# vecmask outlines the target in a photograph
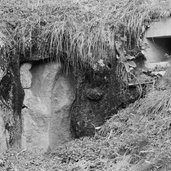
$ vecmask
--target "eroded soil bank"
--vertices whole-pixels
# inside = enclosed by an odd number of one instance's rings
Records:
[[[131,102],[132,102],[140,96],[137,87],[132,90],[128,89],[123,81],[119,77],[116,72],[117,66],[117,61],[114,61],[112,66],[109,62],[104,62],[103,66],[99,63],[97,64],[96,69],[90,67],[81,72],[81,69],[75,76],[71,69],[70,72],[64,73],[62,66],[59,62],[44,60],[30,60],[21,64],[20,69],[19,81],[21,85],[21,89],[24,93],[23,103],[19,104],[17,103],[22,109],[19,122],[21,129],[20,137],[19,139],[20,147],[29,149],[33,147],[40,148],[44,151],[50,150],[54,150],[60,145],[69,141],[73,138],[78,138],[84,136],[94,136],[97,127],[101,126],[107,119],[117,112],[118,109],[124,107]],[[7,142],[13,137],[10,133],[9,128],[5,127],[5,133],[1,136],[2,142]],[[8,117],[11,115],[11,109],[9,108],[9,114],[6,116],[3,110],[1,117],[4,122],[8,126],[10,121]],[[11,86],[10,82],[5,86],[2,79],[1,83],[3,86],[4,91]],[[12,100],[9,104],[13,105]],[[10,95],[10,91],[6,93]],[[4,147],[10,146],[8,144]],[[6,102],[6,99],[2,99]],[[14,119],[14,116],[10,117]],[[9,100],[11,99],[9,95]]]

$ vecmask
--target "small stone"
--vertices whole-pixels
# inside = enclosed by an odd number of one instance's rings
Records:
[[[102,99],[100,98],[102,98],[104,94],[103,91],[98,88],[94,88],[92,89],[87,89],[86,94],[86,95],[89,100],[93,100],[98,101]]]
[[[25,88],[30,88],[31,87],[32,79],[32,75],[30,71],[30,70],[32,66],[30,63],[27,63],[23,64],[20,68],[20,77],[22,86],[25,90]]]

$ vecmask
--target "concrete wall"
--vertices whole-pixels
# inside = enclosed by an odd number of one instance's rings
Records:
[[[146,44],[146,47],[144,51],[143,52],[147,59],[146,63],[153,63],[160,62],[164,62],[169,60],[170,59],[165,56],[166,52],[169,55],[171,55],[171,18],[166,18],[168,19],[162,19],[161,21],[152,23],[149,29],[146,31],[144,39],[144,43]]]
[[[146,38],[159,37],[170,37],[171,35],[171,18],[166,18],[168,19],[163,19],[158,22],[155,22],[150,25],[150,27],[146,32],[145,36]]]
[[[155,62],[166,61],[166,58],[164,56],[165,52],[163,51],[162,47],[161,47],[152,40],[148,39],[144,39],[146,40],[143,42],[147,43],[147,46],[145,50],[144,49],[144,54],[147,59],[146,63],[151,63]]]

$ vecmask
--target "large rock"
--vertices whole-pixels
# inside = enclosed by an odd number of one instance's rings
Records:
[[[73,102],[75,98],[75,95],[72,82],[72,78],[61,76],[59,74],[59,76],[54,85],[52,90],[51,103],[51,110],[50,125],[49,130],[50,148],[54,149],[59,145],[64,143],[71,139],[70,124],[71,120],[70,115],[70,109]]]
[[[69,113],[71,104],[72,104],[75,97],[74,92],[71,76],[66,76],[61,73],[61,65],[58,63],[43,63],[39,62],[34,64],[29,71],[26,63],[24,69],[25,70],[21,76],[21,80],[22,80],[26,79],[25,75],[32,75],[27,77],[29,80],[23,82],[23,87],[25,87],[25,83],[31,84],[31,88],[29,90],[27,85],[25,91],[24,108],[22,112],[23,116],[23,147],[31,148],[35,147],[44,149],[46,151],[48,148],[54,150],[58,146],[70,140],[71,139],[70,124],[70,117]],[[23,75],[25,78],[23,79],[22,76]],[[31,77],[31,83],[29,82]]]

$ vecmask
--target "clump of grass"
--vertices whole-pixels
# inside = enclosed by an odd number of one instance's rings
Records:
[[[161,91],[156,90],[152,91],[148,94],[146,98],[142,99],[141,99],[139,103],[137,103],[136,108],[137,108],[137,112],[147,115],[152,115],[154,116],[160,113],[166,113],[171,111],[171,97],[170,99],[171,90],[169,89],[165,90],[161,90]]]

